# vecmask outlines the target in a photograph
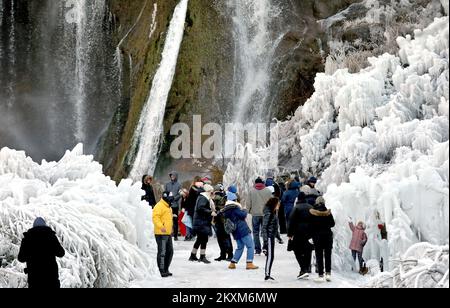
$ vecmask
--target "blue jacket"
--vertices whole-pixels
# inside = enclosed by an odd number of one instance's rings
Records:
[[[234,240],[239,240],[245,237],[250,234],[251,234],[251,230],[247,224],[246,220],[248,213],[240,208],[239,204],[229,201],[226,205],[222,212],[225,218],[230,220],[236,225],[236,229],[233,233]]]
[[[289,190],[284,193],[281,200],[282,205],[286,208],[287,207],[294,207],[296,199],[298,198],[299,194],[300,183],[295,181],[289,185]]]

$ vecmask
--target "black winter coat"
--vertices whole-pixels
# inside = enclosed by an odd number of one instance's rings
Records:
[[[209,199],[202,195],[200,195],[197,200],[193,220],[193,229],[196,234],[212,236],[212,211],[210,201]]]
[[[335,221],[333,216],[331,213],[327,216],[315,216],[313,215],[311,219],[311,228],[312,236],[318,236],[333,235],[333,233],[331,229],[335,226]],[[314,208],[314,210],[321,212],[327,212],[328,210],[325,205],[321,205],[319,206]]]
[[[312,236],[311,224],[312,220],[312,215],[310,212],[312,206],[306,203],[297,203],[293,210],[291,214],[289,226],[288,231],[288,236],[291,237],[297,238],[310,239]]]
[[[56,260],[56,257],[62,257],[65,255],[65,251],[59,242],[54,231],[50,227],[45,226],[33,228],[24,233],[24,237],[22,241],[18,257],[19,262],[27,263],[28,282],[29,288],[59,288],[60,286],[58,267]]]
[[[262,236],[264,241],[264,245],[268,245],[268,240],[269,238],[273,239],[277,237],[279,228],[279,223],[277,215],[277,212],[272,212],[270,208],[266,207],[264,210],[263,224],[262,231]]]
[[[147,201],[149,205],[153,208],[157,204],[154,192],[153,187],[152,185],[144,184],[143,182],[142,186],[142,190],[146,191],[144,196],[142,196],[142,200],[143,200]]]
[[[200,193],[204,192],[204,190],[195,186],[192,186],[190,189],[189,194],[187,198],[184,203],[185,209],[189,216],[192,217],[194,216],[195,208],[197,202],[198,196],[199,198]]]

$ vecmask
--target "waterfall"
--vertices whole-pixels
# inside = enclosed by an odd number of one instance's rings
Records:
[[[273,2],[276,0],[228,0],[228,4],[233,12],[233,28],[235,44],[234,84],[235,84],[233,121],[237,123],[242,123],[250,121],[255,122],[265,122],[270,120],[266,105],[270,94],[271,78],[271,69],[275,52],[282,35],[277,33],[275,25],[278,21],[280,14],[280,7]]]
[[[184,28],[188,4],[188,0],[180,0],[174,11],[172,19],[170,23],[162,55],[162,59],[159,67],[155,74],[149,96],[142,111],[138,125],[133,138],[133,147],[137,151],[130,177],[134,179],[139,179],[145,173],[153,174],[155,169],[159,152],[160,143],[163,132],[163,123],[166,105],[169,93],[172,85],[179,53],[184,32]]]
[[[87,70],[85,58],[88,46],[84,36],[85,34],[87,19],[86,4],[86,0],[78,0],[75,5],[76,11],[76,50],[75,87],[75,103],[74,107],[75,111],[75,134],[76,142],[82,142],[84,139],[84,134],[85,112],[84,104],[86,97],[86,70]]]
[[[14,82],[16,81],[17,77],[14,70],[12,69],[16,64],[16,37],[15,16],[16,12],[15,5],[15,0],[10,0],[10,16],[9,16],[11,24],[10,23],[9,40],[8,51],[10,66],[11,69],[8,71],[9,75],[9,79],[7,83],[7,91],[8,95],[7,104],[7,108],[11,108],[13,105],[15,100],[14,87]]]
[[[75,138],[76,142],[83,142],[86,137],[85,133],[87,112],[86,108],[87,90],[89,79],[90,62],[89,61],[90,55],[93,51],[95,36],[98,31],[102,31],[101,26],[105,8],[105,0],[76,0],[74,6],[76,17],[76,46],[75,50],[76,54],[75,81],[75,95],[74,99],[75,123]]]
[[[0,0],[0,120],[4,129],[0,130],[0,148],[4,146],[24,150],[37,159],[58,160],[67,148],[72,148],[81,141],[89,153],[94,153],[101,135],[108,126],[116,107],[120,102],[120,78],[114,58],[115,47],[111,39],[113,30],[108,22],[106,0],[74,0],[58,1],[50,0],[34,1]]]

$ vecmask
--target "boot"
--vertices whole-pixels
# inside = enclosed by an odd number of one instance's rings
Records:
[[[259,267],[254,265],[253,262],[247,262],[247,266],[246,269],[249,270],[255,270],[259,269]]]
[[[208,260],[207,259],[205,255],[201,255],[199,262],[201,262],[205,264],[210,264],[212,263]]]
[[[221,256],[219,258],[215,259],[215,261],[220,262],[227,259],[225,258],[227,257]]]
[[[231,270],[235,270],[236,268],[236,263],[232,262],[231,262],[228,268]]]
[[[162,278],[165,278],[172,277],[168,274],[170,273],[162,272],[161,275]]]
[[[194,262],[198,262],[199,260],[196,255],[196,254],[191,253],[191,255],[189,259],[189,261]]]
[[[226,261],[231,262],[232,261],[234,256],[233,253],[228,254],[228,257],[226,259]]]

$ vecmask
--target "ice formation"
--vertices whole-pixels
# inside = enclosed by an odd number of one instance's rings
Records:
[[[368,285],[375,288],[409,287],[420,288],[449,288],[449,246],[434,246],[428,243],[419,243],[409,248],[403,257],[395,260],[396,266],[392,271],[378,274],[370,281]]]
[[[336,268],[350,270],[353,264],[348,248],[351,235],[347,225],[348,217],[366,222],[368,226],[369,241],[364,256],[369,262],[378,262],[383,256],[386,269],[394,268],[393,260],[402,256],[416,243],[425,242],[436,245],[448,245],[449,237],[449,20],[448,16],[435,19],[425,30],[416,30],[413,35],[398,38],[399,51],[398,55],[385,54],[369,59],[370,66],[353,75],[346,69],[337,70],[333,75],[318,74],[315,83],[315,93],[289,120],[278,124],[280,139],[279,151],[282,162],[290,170],[299,169],[304,176],[321,175],[320,189],[324,192],[328,207],[332,209],[336,217],[334,263]],[[231,163],[225,176],[226,180],[244,187],[252,177],[264,175],[265,170],[259,167],[264,158],[248,150],[244,158]],[[387,223],[388,241],[382,240],[377,226],[380,222]]]
[[[63,287],[126,287],[135,281],[152,279],[156,269],[154,258],[155,251],[151,219],[151,209],[140,201],[141,192],[139,184],[134,184],[129,180],[124,180],[117,186],[110,178],[103,175],[101,165],[93,161],[93,156],[83,156],[83,145],[79,145],[72,151],[67,151],[64,157],[58,162],[43,162],[39,166],[23,153],[6,148],[0,149],[0,257],[3,261],[0,270],[0,287],[26,287],[26,276],[22,273],[25,266],[16,260],[23,232],[31,227],[34,219],[39,216],[43,217],[56,233],[66,251],[66,256],[58,261],[60,269],[60,279]]]

